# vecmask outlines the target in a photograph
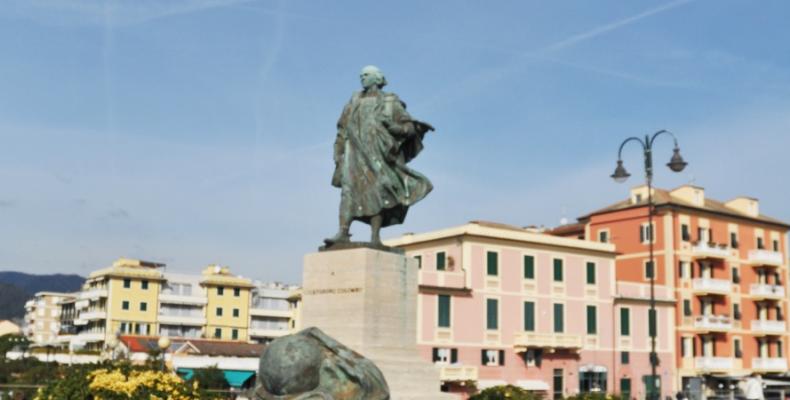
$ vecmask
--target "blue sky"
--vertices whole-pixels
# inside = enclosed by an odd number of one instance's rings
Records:
[[[790,221],[786,154],[790,144],[790,26],[786,22],[790,4],[784,1],[478,1],[368,2],[185,0],[160,1],[8,0],[0,10],[0,244],[0,268],[42,273],[66,272],[85,274],[123,256],[167,262],[172,270],[195,271],[210,263],[228,264],[234,272],[259,279],[300,282],[302,257],[335,231],[339,192],[330,186],[335,123],[344,104],[357,88],[360,67],[378,64],[414,117],[428,121],[438,129],[425,140],[426,149],[411,165],[433,181],[436,190],[411,210],[404,225],[385,230],[384,237],[436,229],[479,219],[523,225],[553,226],[625,197],[628,188],[640,182],[641,155],[636,147],[628,147],[624,159],[634,176],[625,186],[610,181],[618,146],[625,137],[667,129],[676,133],[689,166],[681,175],[660,167],[656,185],[669,188],[690,182],[706,187],[709,197],[725,200],[742,194],[760,198],[763,213]],[[671,141],[659,141],[655,162],[662,164],[671,157]],[[367,226],[354,226],[355,239],[368,237]]]

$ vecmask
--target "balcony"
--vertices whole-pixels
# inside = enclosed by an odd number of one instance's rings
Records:
[[[254,328],[250,328],[249,333],[251,337],[274,338],[280,337],[288,334],[291,332],[287,329],[274,329]]]
[[[104,298],[108,297],[108,292],[106,288],[93,288],[80,292],[78,298],[81,300],[95,300],[100,298]]]
[[[726,372],[733,368],[733,359],[729,357],[710,357],[704,356],[702,357],[696,357],[694,365],[696,369],[701,370],[707,372]]]
[[[102,320],[106,319],[106,311],[104,310],[89,310],[80,313],[80,319],[83,320]]]
[[[201,315],[181,315],[163,314],[158,315],[158,321],[160,324],[179,325],[202,326],[206,324],[206,318]]]
[[[201,296],[184,295],[162,292],[159,296],[159,302],[162,303],[172,304],[195,305],[201,306],[207,304],[207,297]]]
[[[697,258],[725,259],[731,255],[726,245],[718,245],[714,243],[702,242],[694,242],[691,247],[692,255]]]
[[[474,366],[454,365],[440,365],[440,380],[444,382],[458,381],[477,380],[478,378],[478,368]]]
[[[705,315],[695,317],[694,326],[697,329],[710,332],[724,332],[732,329],[732,322],[729,316]]]
[[[709,278],[695,278],[692,282],[692,287],[695,292],[705,294],[729,294],[732,290],[732,285],[730,280]]]
[[[287,318],[288,319],[292,317],[292,311],[290,310],[269,309],[263,308],[250,308],[249,312],[252,316],[269,317]]]
[[[748,260],[752,265],[759,266],[781,266],[784,262],[783,257],[781,252],[772,251],[768,250],[750,250],[748,254]]]
[[[788,368],[787,360],[784,358],[757,357],[752,359],[752,369],[756,371],[763,372],[786,372]]]
[[[92,342],[99,342],[105,340],[105,331],[85,331],[77,334],[77,340],[87,343]]]
[[[431,270],[419,270],[418,283],[421,288],[439,288],[463,290],[467,290],[465,269],[455,268],[441,271]]]
[[[582,335],[577,335],[554,333],[544,333],[522,332],[517,332],[514,338],[514,346],[517,352],[522,352],[529,348],[565,349],[582,349]]]
[[[754,333],[758,334],[767,335],[780,335],[785,333],[786,329],[786,325],[784,321],[770,320],[751,320],[751,329]]]
[[[763,299],[782,300],[785,296],[785,292],[784,287],[779,285],[763,284],[751,284],[750,287],[750,294],[754,297],[759,299]]]

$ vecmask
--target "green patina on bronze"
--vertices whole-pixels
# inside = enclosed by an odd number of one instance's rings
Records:
[[[296,334],[280,337],[269,344],[260,359],[258,382],[254,397],[259,400],[389,400],[389,390],[385,379],[379,369],[369,360],[328,336],[317,328],[308,328]]]
[[[372,247],[383,247],[380,240],[380,228],[403,223],[409,207],[424,198],[433,188],[431,182],[423,175],[405,165],[419,154],[423,147],[422,142],[425,134],[435,129],[430,125],[412,118],[406,110],[406,105],[394,94],[380,90],[387,84],[384,75],[376,66],[363,67],[360,77],[363,90],[354,94],[342,113],[337,125],[337,135],[334,148],[335,171],[332,180],[332,185],[341,189],[341,197],[339,215],[339,231],[334,237],[325,239],[326,246],[321,250],[349,247],[350,241],[349,229],[352,221],[361,221],[371,226],[371,242]]]

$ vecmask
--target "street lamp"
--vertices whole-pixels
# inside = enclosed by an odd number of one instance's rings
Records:
[[[674,140],[673,156],[667,166],[674,172],[680,172],[688,165],[681,156],[676,137],[670,131],[660,130],[651,136],[645,135],[644,139],[636,137],[631,137],[622,142],[619,149],[616,169],[611,176],[617,183],[624,183],[630,175],[623,166],[622,157],[623,147],[628,143],[634,141],[640,143],[643,150],[646,180],[648,191],[648,221],[649,263],[651,269],[650,280],[650,300],[649,323],[654,328],[650,331],[651,347],[650,357],[651,371],[651,379],[654,389],[647,394],[651,400],[655,400],[661,397],[656,387],[658,383],[656,370],[658,361],[656,350],[656,337],[658,329],[657,313],[655,307],[655,277],[657,270],[654,258],[654,242],[655,234],[653,224],[653,220],[655,209],[652,192],[653,167],[652,150],[655,139],[663,134],[669,134]]]
[[[158,339],[157,345],[161,351],[162,365],[162,371],[164,372],[166,369],[165,358],[167,349],[170,347],[171,342],[169,338],[165,336],[163,336]]]

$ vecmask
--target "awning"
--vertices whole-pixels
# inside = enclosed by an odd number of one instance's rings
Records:
[[[194,374],[194,370],[193,369],[185,368],[178,368],[176,371],[178,375],[182,377],[185,380],[190,380]]]
[[[605,373],[608,371],[607,367],[599,365],[586,364],[588,365],[583,365],[579,367],[579,372],[590,372],[601,373]]]
[[[549,385],[545,382],[538,380],[516,380],[516,386],[529,391],[549,391]]]
[[[255,373],[250,371],[242,371],[226,370],[222,370],[226,380],[231,387],[236,388],[241,388],[245,382],[255,375]]]

